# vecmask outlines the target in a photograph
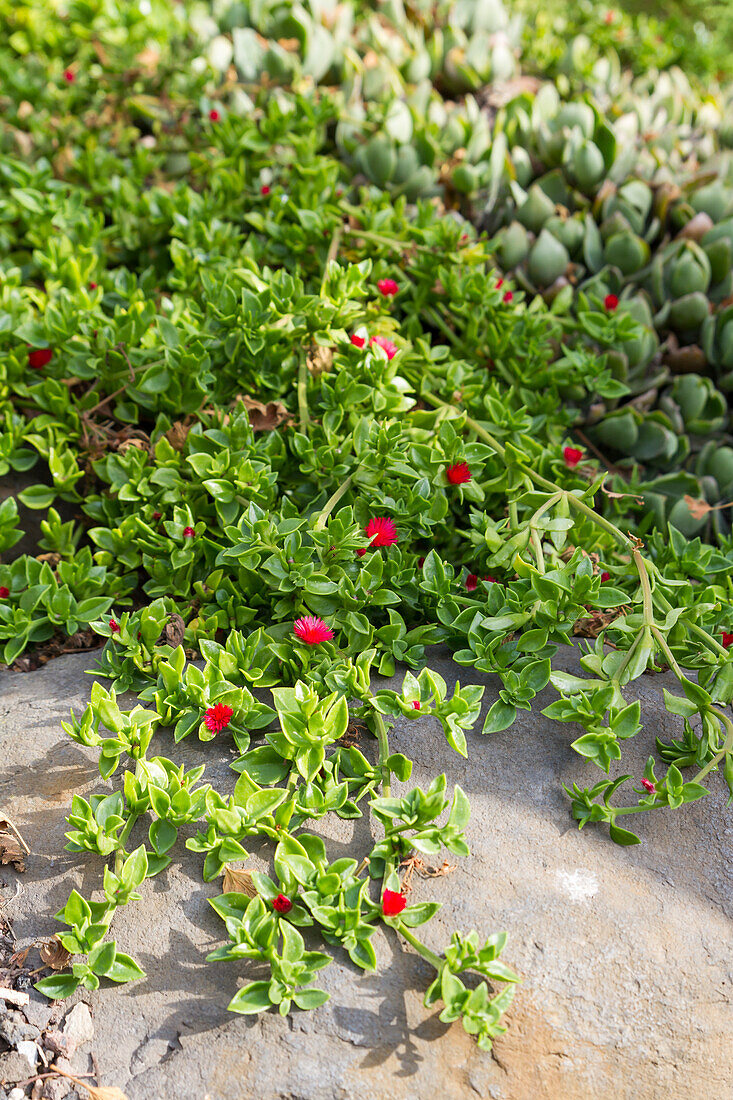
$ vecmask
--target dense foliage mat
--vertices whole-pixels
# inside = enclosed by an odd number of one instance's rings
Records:
[[[465,755],[484,689],[447,685],[426,667],[426,646],[447,643],[459,664],[496,676],[501,688],[481,732],[504,731],[549,683],[559,694],[544,714],[583,727],[572,747],[602,770],[597,784],[567,790],[578,823],[602,822],[619,845],[639,842],[624,818],[704,798],[708,780],[733,782],[732,540],[725,506],[733,485],[727,394],[733,387],[733,188],[729,92],[695,85],[709,71],[690,49],[690,79],[673,66],[687,54],[671,33],[654,76],[645,71],[658,25],[589,7],[582,19],[638,29],[625,53],[578,25],[569,55],[551,37],[527,38],[529,78],[516,75],[522,21],[495,4],[213,4],[79,2],[17,5],[3,1],[0,239],[0,471],[21,487],[0,504],[0,637],[6,664],[74,639],[106,638],[90,706],[64,726],[70,737],[98,750],[101,777],[123,776],[114,793],[73,799],[69,849],[109,856],[102,902],[73,895],[59,915],[73,969],[38,983],[52,997],[143,973],[107,936],[114,911],[170,863],[180,828],[195,825],[186,846],[202,853],[206,880],[225,874],[223,895],[213,901],[230,939],[212,958],[254,958],[270,968],[233,997],[235,1012],[316,1007],[327,995],[311,982],[330,956],[306,946],[305,927],[366,970],[378,963],[370,939],[380,921],[403,936],[437,971],[425,997],[490,1048],[516,977],[499,958],[505,936],[457,932],[439,956],[412,931],[435,915],[435,902],[408,905],[399,875],[424,856],[467,855],[468,798],[439,775],[427,790],[408,787],[412,763],[388,747],[394,718],[440,720],[450,750]],[[640,778],[618,772],[624,741],[641,731],[633,680],[669,666],[681,684],[665,705],[682,719],[677,740],[660,742]],[[150,749],[158,727],[203,740],[232,737],[238,751],[234,794],[225,795]],[[311,825],[327,815],[372,816],[380,831],[372,850],[333,862]],[[273,842],[273,876],[236,868],[253,837]],[[12,556],[23,531],[19,507],[41,513],[39,554]],[[553,667],[559,645],[584,637],[583,678]],[[373,674],[388,675],[408,666],[400,692],[371,686]],[[352,743],[355,725],[374,734],[374,753]],[[131,690],[147,705],[121,710],[116,695]],[[147,840],[132,848],[130,835],[148,817]]]

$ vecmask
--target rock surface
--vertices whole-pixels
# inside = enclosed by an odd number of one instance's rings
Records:
[[[600,774],[571,751],[572,729],[543,718],[539,709],[555,695],[551,692],[511,729],[488,738],[470,735],[467,762],[450,751],[436,722],[398,723],[390,744],[416,761],[412,779],[424,785],[441,769],[469,793],[473,810],[468,835],[473,854],[448,877],[414,881],[413,900],[437,897],[445,906],[425,932],[431,946],[440,949],[454,928],[510,931],[505,957],[524,978],[492,1055],[483,1055],[458,1025],[445,1025],[421,1004],[431,969],[406,946],[377,932],[378,973],[365,976],[339,958],[320,975],[333,997],[313,1013],[234,1018],[225,1007],[247,972],[246,964],[206,963],[205,954],[223,940],[221,923],[206,902],[220,887],[200,880],[200,857],[180,847],[172,867],[144,886],[144,900],[118,913],[113,928],[119,947],[133,954],[147,972],[146,980],[84,996],[94,1020],[94,1052],[103,1084],[120,1086],[131,1100],[250,1100],[404,1100],[438,1095],[444,1100],[476,1096],[496,1100],[692,1100],[702,1096],[733,1100],[733,1037],[731,935],[733,830],[722,781],[714,781],[714,795],[680,810],[636,819],[644,844],[622,850],[592,826],[579,833],[569,815],[561,783],[595,781]],[[0,671],[0,806],[14,819],[32,850],[23,876],[3,867],[6,907],[21,947],[57,930],[53,917],[74,885],[87,895],[101,882],[101,861],[63,852],[65,821],[73,792],[104,791],[93,754],[66,739],[59,722],[89,699],[89,655],[66,656],[27,676]],[[668,737],[679,727],[658,702],[671,677],[657,675],[638,684],[646,730],[627,746],[625,769],[639,776],[656,734]],[[225,742],[173,744],[161,733],[159,752],[192,764],[207,761],[206,779],[225,792],[235,780]],[[365,822],[335,822],[325,831],[332,852],[357,854],[369,844]],[[496,698],[496,686],[440,657],[430,662],[448,681],[487,682],[486,707]],[[578,670],[570,654],[565,667]]]

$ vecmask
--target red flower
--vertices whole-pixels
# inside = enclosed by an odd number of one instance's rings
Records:
[[[604,299],[604,306],[607,312],[613,312],[617,309],[619,302],[618,297],[614,294],[608,294]]]
[[[472,476],[468,464],[464,461],[448,466],[446,470],[446,475],[449,483],[456,485],[466,483],[470,481]]]
[[[609,572],[604,570],[601,574],[601,582],[604,583],[610,580],[611,576]]]
[[[580,449],[572,447],[565,447],[563,450],[563,457],[566,464],[571,469],[577,466],[583,457],[583,453]]]
[[[10,591],[8,587],[4,586],[0,586],[0,599],[6,599],[10,596]]]
[[[209,116],[210,121],[214,122],[218,122],[221,117],[220,113],[217,109],[213,108],[209,112],[208,118]]]
[[[403,894],[385,888],[382,898],[382,908],[384,916],[391,917],[399,915],[406,907],[406,899]]]
[[[730,647],[733,643],[733,633],[728,633],[724,631],[722,634],[722,644],[726,649]]]
[[[477,588],[478,580],[477,575],[473,574],[468,574],[465,581],[465,586],[467,591],[473,591]]]
[[[281,914],[286,914],[290,912],[293,906],[292,902],[289,898],[282,894],[279,894],[272,902],[272,906],[275,911]]]
[[[331,640],[334,636],[334,632],[320,618],[313,616],[306,616],[294,622],[294,632],[297,637],[308,645],[316,645],[326,641]]]
[[[641,781],[642,786],[650,793],[655,793],[656,789],[655,785],[649,780],[645,778],[642,778]]]
[[[425,560],[425,556],[418,557],[417,568],[422,569],[424,565]]]
[[[418,701],[413,701],[412,703],[412,707],[416,710],[421,710],[421,703]]]
[[[226,728],[229,724],[233,715],[233,708],[225,704],[217,703],[209,708],[205,713],[204,718],[204,723],[207,729],[211,732],[217,733]]]
[[[119,633],[121,628],[116,620],[113,618],[109,620],[109,625],[110,629],[113,634]]]
[[[66,69],[63,74],[63,78],[68,84],[72,84],[75,80],[75,74],[70,69]]]
[[[370,520],[365,529],[366,534],[371,540],[371,548],[394,545],[397,541],[397,535],[394,520],[389,517],[375,517]]]
[[[260,189],[261,196],[265,196],[269,195],[271,189],[269,185],[263,184]]]
[[[182,531],[183,537],[191,538],[195,537],[195,532],[193,527],[187,526]]]
[[[90,290],[94,290],[97,289],[98,284],[95,282],[89,282],[88,286]]]
[[[152,519],[154,520],[158,520],[160,519],[162,515],[160,512],[156,511],[152,513]]]
[[[494,577],[490,575],[485,575],[482,579],[491,583],[498,583]]]
[[[377,282],[377,287],[381,296],[390,297],[395,295],[399,292],[399,287],[396,281],[390,278],[385,278]]]
[[[605,13],[604,20],[605,24],[610,25],[614,22],[615,14],[611,9]]]
[[[398,350],[397,346],[390,340],[380,335],[372,336],[370,343],[375,344],[384,350],[389,360],[391,360],[396,354]]]
[[[43,349],[29,349],[28,356],[28,362],[30,367],[36,369],[40,369],[49,363],[53,355],[53,351],[49,348]]]
[[[511,290],[507,290],[503,296],[503,302],[507,303],[511,303],[513,299],[513,294]]]
[[[496,284],[496,288],[499,289],[503,286],[504,282],[504,278],[499,278]]]
[[[356,334],[352,334],[350,338],[351,344],[360,349],[363,348],[366,342],[366,338],[359,336]]]

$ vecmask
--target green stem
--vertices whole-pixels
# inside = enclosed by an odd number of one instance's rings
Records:
[[[445,960],[432,951],[407,928],[402,922],[398,922],[396,926],[399,932],[416,951],[417,953],[427,961],[440,973],[445,965]]]
[[[351,485],[356,472],[356,470],[351,473],[332,495],[327,501],[317,518],[314,527],[315,530],[320,530],[324,528],[327,520],[333,509],[345,494]]]
[[[115,854],[115,864],[114,871],[115,875],[119,876],[126,854],[124,848],[132,829],[140,814],[132,814],[126,823],[119,837],[118,844],[118,848]]]
[[[382,774],[382,791],[383,797],[391,797],[391,773],[387,764],[387,760],[390,754],[387,730],[382,716],[378,711],[373,710],[374,719],[376,730],[375,730],[379,748],[379,763]]]
[[[328,270],[331,262],[336,258],[344,230],[343,226],[339,225],[334,232],[330,244],[324,268],[324,272],[320,289],[320,297],[324,297],[328,276]]]
[[[726,714],[714,707],[709,709],[723,724],[726,730],[726,737],[721,751],[714,756],[697,774],[692,781],[700,784],[710,771],[717,767],[720,762],[728,753],[733,752],[733,724]]]
[[[310,419],[307,400],[307,389],[308,371],[307,356],[302,353],[300,359],[298,372],[297,395],[299,411],[300,427],[301,432],[306,434]]]

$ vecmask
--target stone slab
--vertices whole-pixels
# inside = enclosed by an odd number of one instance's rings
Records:
[[[352,1100],[479,1097],[501,1100],[689,1100],[705,1097],[733,1100],[733,1038],[731,932],[733,827],[721,780],[710,797],[674,813],[659,812],[637,820],[643,845],[618,849],[601,830],[576,830],[560,785],[567,781],[594,782],[599,774],[568,747],[578,733],[539,714],[555,694],[550,691],[508,731],[485,738],[470,734],[468,761],[449,751],[436,721],[398,722],[390,744],[415,760],[414,780],[424,785],[440,770],[464,787],[473,803],[468,835],[473,854],[448,877],[415,882],[413,899],[436,897],[445,907],[425,930],[430,945],[440,950],[454,928],[510,931],[506,957],[524,978],[492,1056],[480,1053],[459,1025],[445,1025],[421,1004],[432,970],[405,945],[377,932],[378,974],[365,976],[340,957],[321,974],[332,1000],[313,1013],[235,1018],[225,1007],[247,972],[247,964],[207,963],[204,955],[223,940],[221,923],[206,902],[220,890],[200,879],[200,857],[181,848],[171,868],[144,886],[144,900],[115,916],[117,944],[140,960],[146,980],[82,996],[92,1010],[95,1032],[93,1048],[103,1083],[120,1086],[131,1100]],[[106,790],[91,753],[67,740],[59,722],[90,697],[89,655],[74,653],[28,675],[0,671],[0,807],[16,821],[32,850],[25,875],[2,867],[2,897],[22,946],[56,930],[53,914],[74,886],[88,895],[101,880],[101,861],[63,852],[63,832],[72,794]],[[656,734],[671,736],[678,721],[660,708],[661,687],[673,687],[670,675],[646,677],[638,684],[646,730],[628,746],[624,768],[639,776]],[[185,741],[177,748],[161,733],[159,753],[208,764],[206,778],[224,792],[235,781],[225,743]],[[368,825],[334,822],[325,833],[334,856],[369,848]],[[430,662],[447,680],[487,683],[486,708],[496,696],[496,685],[440,656]],[[568,652],[564,667],[578,671],[576,658]]]

